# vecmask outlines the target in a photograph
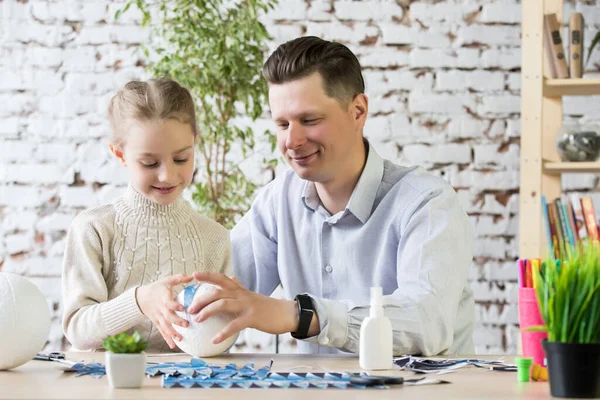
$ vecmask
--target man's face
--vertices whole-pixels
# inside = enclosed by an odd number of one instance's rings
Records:
[[[352,164],[358,151],[362,151],[362,131],[366,118],[366,96],[358,95],[345,108],[334,98],[328,97],[324,91],[321,74],[315,73],[309,76],[290,82],[269,86],[269,100],[272,117],[277,126],[277,140],[280,151],[300,178],[321,183],[328,183],[334,180],[343,179],[347,171],[352,169]]]

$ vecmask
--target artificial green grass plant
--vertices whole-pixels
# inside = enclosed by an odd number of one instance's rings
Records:
[[[131,354],[144,352],[143,351],[147,348],[148,342],[147,343],[137,330],[131,335],[125,332],[120,333],[116,335],[108,337],[103,340],[103,347],[108,351],[115,353],[127,353]]]
[[[600,244],[596,241],[591,241],[580,245],[569,252],[565,261],[548,260],[543,263],[541,270],[533,270],[533,276],[537,299],[545,326],[539,328],[548,332],[548,340],[552,342],[575,343],[600,343]]]

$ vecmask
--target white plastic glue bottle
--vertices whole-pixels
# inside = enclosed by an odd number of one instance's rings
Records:
[[[361,325],[359,343],[359,364],[362,369],[371,370],[383,370],[392,368],[393,360],[393,343],[392,328],[390,320],[384,316],[382,287],[371,287],[370,316],[364,319]]]

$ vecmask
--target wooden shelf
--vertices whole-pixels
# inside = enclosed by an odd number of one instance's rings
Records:
[[[587,172],[596,173],[600,173],[600,162],[544,162],[544,172],[548,174],[555,175],[559,175],[563,173],[583,173]]]
[[[575,96],[600,95],[600,78],[586,79],[575,78],[571,79],[544,79],[543,95],[547,97]]]

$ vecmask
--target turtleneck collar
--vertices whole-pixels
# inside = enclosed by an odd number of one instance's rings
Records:
[[[186,200],[180,194],[173,203],[166,205],[160,205],[147,198],[139,192],[130,184],[127,189],[122,198],[124,203],[134,214],[146,216],[155,219],[159,222],[164,219],[168,220],[178,216],[185,212],[190,206]]]

